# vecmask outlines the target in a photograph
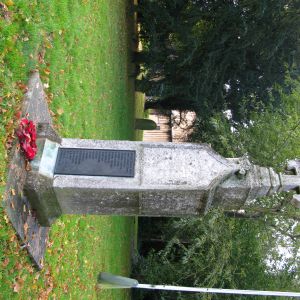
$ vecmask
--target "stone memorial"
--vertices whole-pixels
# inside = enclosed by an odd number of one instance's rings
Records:
[[[36,122],[38,130],[38,152],[31,164],[31,169],[22,177],[21,198],[34,214],[34,220],[46,234],[50,225],[62,214],[85,214],[139,216],[161,216],[172,217],[194,216],[205,214],[211,207],[221,207],[227,209],[239,209],[253,199],[281,191],[299,190],[300,184],[299,161],[292,164],[290,174],[277,174],[273,169],[252,165],[246,157],[227,159],[219,155],[206,144],[183,144],[93,140],[60,138],[53,129],[38,73],[35,73],[31,80],[32,84],[25,101],[25,111],[32,107],[29,116]],[[42,251],[37,255],[31,254],[38,266]],[[13,222],[18,232],[21,230],[18,221]],[[6,207],[11,210],[9,203],[11,199],[7,196]]]
[[[36,210],[40,224],[48,226],[61,214],[79,214],[159,216],[194,216],[203,214],[213,207],[222,207],[228,209],[239,209],[247,202],[259,197],[300,187],[300,176],[277,174],[270,168],[266,168],[253,165],[245,158],[235,159],[226,159],[217,154],[208,145],[198,144],[148,143],[142,142],[69,139],[63,138],[59,144],[46,139],[38,144],[39,152],[37,157],[31,162],[32,168],[28,175],[25,187],[25,193],[32,205]]]

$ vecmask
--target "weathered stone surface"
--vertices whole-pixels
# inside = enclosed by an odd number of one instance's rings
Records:
[[[294,194],[291,202],[292,206],[293,204],[296,208],[300,208],[300,194],[296,194],[295,196]]]
[[[54,165],[55,165],[58,147],[58,144],[52,142],[44,139],[38,139],[38,152],[35,158],[31,163],[31,169],[28,173],[27,180],[24,189],[24,191],[30,201],[32,206],[36,211],[36,215],[41,225],[46,226],[50,226],[57,217],[61,215],[61,210],[58,204],[53,188]]]
[[[23,243],[22,247],[25,247],[33,261],[38,268],[42,268],[45,250],[48,237],[49,227],[41,225],[37,217],[37,214],[41,215],[42,213],[39,208],[42,205],[38,202],[35,210],[25,194],[25,182],[32,186],[32,192],[26,195],[34,199],[37,185],[45,190],[45,186],[49,186],[53,185],[49,181],[44,183],[38,180],[34,180],[36,173],[33,169],[29,175],[26,170],[24,157],[18,148],[16,142],[11,153],[10,162],[7,179],[6,190],[3,203],[7,214],[18,235]],[[22,116],[32,120],[37,126],[37,137],[48,138],[59,142],[60,138],[52,127],[52,122],[42,84],[38,72],[31,74],[28,84],[28,91],[24,97],[22,109]]]
[[[43,85],[40,79],[38,72],[33,72],[30,77],[28,84],[28,90],[24,97],[22,111],[24,116],[28,114],[28,118],[32,120],[37,124],[52,124],[52,119],[50,115],[46,99],[46,96],[43,89]]]
[[[175,191],[152,191],[144,192],[140,193],[140,200],[139,215],[146,216],[154,216],[175,217],[194,216],[198,215],[203,214],[206,207],[206,193],[203,191],[193,190],[195,191],[189,190],[190,191],[184,190],[179,191],[173,190]]]
[[[271,188],[268,194],[269,195],[271,195],[279,191],[279,190],[281,186],[281,184],[279,176],[272,168],[269,168],[270,178],[271,184]]]
[[[27,173],[25,169],[25,161],[15,145],[12,151],[12,153],[6,185],[6,190],[4,194],[3,203],[6,212],[19,237],[22,242],[21,247],[26,248],[35,265],[40,269],[43,267],[43,261],[48,237],[49,227],[41,226],[36,217],[36,212],[32,208],[30,203],[24,194],[24,186],[26,179]]]
[[[278,175],[271,169],[251,165],[246,158],[234,159],[226,159],[217,154],[208,145],[194,144],[151,143],[142,142],[63,139],[59,149],[87,149],[120,150],[134,151],[136,155],[134,177],[123,177],[68,175],[55,174],[53,178],[53,190],[57,203],[63,214],[99,214],[161,216],[188,216],[206,213],[212,207],[222,207],[228,209],[238,209],[255,198],[276,193],[281,185]]]
[[[63,213],[70,214],[74,213],[105,214],[169,216],[197,215],[204,212],[207,206],[206,195],[210,188],[212,182],[217,178],[225,174],[237,171],[239,167],[235,162],[229,161],[215,153],[212,149],[205,145],[193,144],[152,143],[121,141],[105,141],[62,139],[61,148],[117,149],[132,150],[136,151],[135,176],[131,178],[96,176],[55,175],[53,185],[56,196]]]
[[[285,191],[290,191],[292,190],[299,191],[300,183],[300,175],[296,176],[287,175],[281,174],[281,178],[282,190]]]

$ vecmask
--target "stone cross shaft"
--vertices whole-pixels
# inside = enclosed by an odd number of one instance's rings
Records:
[[[28,173],[25,189],[26,194],[37,213],[38,221],[45,226],[49,226],[60,214],[80,214],[157,216],[178,217],[202,215],[212,207],[221,207],[227,209],[238,209],[255,198],[283,191],[300,188],[300,175],[279,175],[272,169],[253,165],[245,158],[226,159],[216,153],[208,146],[204,144],[186,144],[91,140],[77,139],[63,139],[58,143],[45,138],[39,138],[38,143],[39,151],[37,157],[31,162],[32,170]]]

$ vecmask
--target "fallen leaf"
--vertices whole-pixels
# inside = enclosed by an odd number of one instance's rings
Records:
[[[17,293],[19,293],[24,284],[24,280],[23,279],[19,277],[18,279],[17,277],[17,279],[13,285],[13,291]]]
[[[52,72],[47,68],[45,70],[44,68],[44,72],[47,76],[48,75]]]
[[[24,235],[26,236],[28,231],[28,227],[29,227],[27,223],[28,222],[24,223],[23,227],[24,231]]]
[[[8,259],[10,258],[5,258],[3,262],[2,261],[2,266],[5,267],[7,266],[10,260]]]
[[[34,278],[36,280],[38,280],[40,276],[40,273],[37,273]]]
[[[38,51],[38,61],[41,65],[42,64],[44,63],[44,59],[46,51],[44,47],[39,53]]]
[[[15,265],[15,268],[20,271],[23,267],[23,265],[19,262],[18,261]]]
[[[19,283],[17,282],[16,281],[13,285],[13,290],[15,293],[19,293],[21,289],[21,287]]]
[[[44,261],[42,257],[39,262],[42,268],[44,265]]]
[[[27,85],[23,84],[22,82],[18,82],[17,84],[20,90],[24,93],[25,93],[29,90],[28,89]]]
[[[16,194],[15,189],[12,188],[11,191],[11,193],[14,197]]]
[[[27,160],[25,162],[25,170],[27,171],[31,171],[32,170],[30,162]]]
[[[15,5],[13,4],[15,3],[11,0],[6,0],[5,3],[8,7],[11,6]]]
[[[17,111],[15,114],[16,119],[20,119],[22,115],[22,112],[21,111]]]
[[[58,108],[57,110],[57,114],[60,115],[62,115],[64,112],[63,108]]]
[[[12,209],[15,209],[14,202],[12,201],[10,202]]]
[[[52,44],[48,41],[45,42],[45,47],[49,49],[51,49],[52,48]]]
[[[68,293],[69,288],[67,284],[65,284],[64,283],[63,288],[64,293]]]
[[[9,220],[7,215],[4,215],[5,222],[8,223],[9,223]]]

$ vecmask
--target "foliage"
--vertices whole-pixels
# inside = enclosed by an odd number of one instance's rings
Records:
[[[250,159],[256,164],[274,168],[279,172],[284,171],[285,164],[288,159],[300,158],[300,84],[296,82],[292,83],[296,87],[291,95],[284,95],[278,88],[278,93],[282,99],[283,104],[281,109],[275,109],[271,106],[264,106],[263,111],[255,111],[250,114],[251,123],[245,124],[239,124],[228,118],[223,114],[217,114],[212,118],[205,129],[201,126],[201,120],[196,125],[195,130],[191,140],[205,142],[211,144],[213,148],[226,157],[239,157],[246,153],[248,153]],[[286,270],[290,270],[288,277],[292,275],[295,268],[299,267],[299,260],[300,238],[299,232],[300,224],[300,214],[299,210],[290,205],[291,194],[275,194],[274,196],[258,199],[244,208],[242,212],[226,213],[232,216],[252,219],[255,223],[255,220],[260,219],[264,221],[265,229],[271,237],[265,250],[274,269],[278,269],[280,265],[286,264]],[[285,255],[281,254],[279,250],[285,252]]]
[[[146,104],[146,108],[154,108],[188,110],[194,110],[204,119],[227,108],[232,110],[234,120],[249,119],[249,115],[240,115],[240,109],[243,99],[247,99],[246,107],[250,112],[259,102],[269,103],[270,99],[275,99],[274,105],[280,106],[280,98],[273,88],[276,84],[282,86],[285,93],[289,93],[292,89],[291,82],[284,81],[288,73],[294,79],[299,76],[299,4],[295,1],[282,0],[278,1],[269,0],[209,1],[195,0],[140,0],[141,26],[141,36],[144,42],[146,52],[142,55],[147,72],[139,85],[144,90],[151,101]]]
[[[201,218],[189,218],[174,220],[165,233],[166,246],[159,253],[152,252],[145,257],[141,257],[135,271],[138,278],[142,282],[157,284],[169,284],[186,286],[205,287],[272,290],[297,289],[297,283],[293,275],[282,270],[281,273],[271,272],[266,266],[266,254],[265,249],[270,241],[266,231],[262,230],[264,227],[263,222],[252,222],[248,220],[239,220],[225,217],[222,211],[213,211]],[[200,294],[162,292],[153,294],[151,299],[232,299],[232,296],[216,295],[212,296]],[[148,293],[140,293],[139,298],[143,299]],[[237,296],[233,299],[245,299]],[[285,276],[281,276],[285,272]]]
[[[247,152],[251,160],[260,165],[266,166],[270,166],[282,171],[285,164],[286,160],[300,157],[300,83],[293,82],[296,87],[291,95],[285,95],[279,92],[283,104],[281,108],[277,109],[272,106],[264,106],[263,110],[257,110],[249,113],[251,122],[247,124],[240,124],[235,122],[223,113],[216,114],[209,121],[204,128],[202,121],[198,118],[193,135],[190,137],[191,141],[209,143],[218,152],[225,157],[240,157]]]
[[[132,34],[132,19],[127,19],[126,11],[130,1],[112,1],[66,0],[40,1],[10,0],[0,2],[0,182],[0,195],[4,193],[9,150],[13,141],[12,133],[17,124],[21,101],[26,90],[29,71],[34,68],[39,70],[47,94],[52,115],[55,119],[55,125],[61,134],[67,137],[109,139],[133,139],[134,111],[134,96],[133,83],[127,76],[131,66],[129,56],[129,45]],[[134,225],[134,218],[82,216],[65,216],[52,225],[45,261],[45,269],[38,273],[32,266],[26,252],[22,247],[4,211],[0,207],[0,299],[94,299],[98,297],[102,299],[129,299],[129,291],[98,291],[96,285],[98,272],[105,271],[125,275],[129,273],[130,263],[131,237]],[[2,2],[8,3],[9,19],[2,18]]]

